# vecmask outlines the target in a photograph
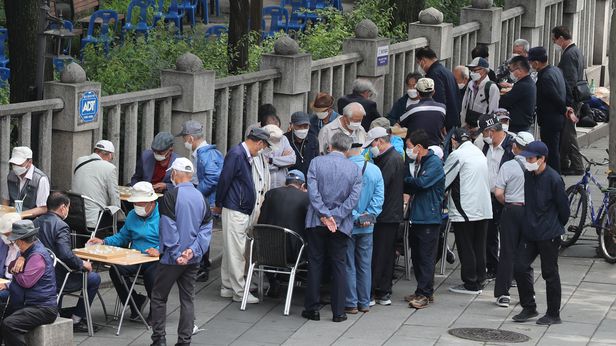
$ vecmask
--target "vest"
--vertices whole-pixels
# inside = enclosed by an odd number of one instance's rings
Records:
[[[30,258],[35,254],[40,254],[43,256],[45,263],[45,270],[43,275],[33,287],[29,288],[22,288],[15,280],[10,286],[11,297],[12,296],[20,297],[24,307],[33,306],[38,306],[57,307],[57,302],[56,283],[54,267],[51,257],[46,249],[41,242],[37,240],[31,247],[21,255],[26,259],[26,265]]]
[[[23,200],[23,210],[27,210],[36,208],[36,199],[40,180],[43,176],[49,180],[45,173],[40,170],[36,167],[34,169],[32,179],[27,181],[21,191],[19,189],[20,181],[18,176],[11,169],[7,177],[7,182],[10,201],[10,205],[14,205],[14,200]]]

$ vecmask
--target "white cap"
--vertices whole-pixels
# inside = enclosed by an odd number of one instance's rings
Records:
[[[523,131],[521,131],[517,133],[517,134],[514,138],[515,143],[523,147],[527,146],[527,145],[535,140],[533,135],[531,133]]]
[[[371,145],[371,144],[374,140],[380,138],[385,137],[389,134],[388,133],[386,129],[382,127],[375,127],[370,130],[369,130],[367,134],[367,138],[362,147],[366,148]]]
[[[194,173],[194,168],[192,163],[189,159],[182,157],[181,157],[174,160],[172,165],[167,170],[167,171],[174,170],[182,172]]]
[[[27,159],[32,159],[33,155],[32,150],[27,147],[23,146],[21,147],[15,147],[13,148],[11,157],[9,161],[9,163],[19,165],[23,164]]]
[[[0,219],[0,233],[5,234],[10,233],[12,230],[12,224],[17,221],[21,220],[21,218],[20,214],[16,213],[7,213],[1,216]]]
[[[102,150],[110,153],[114,153],[116,151],[112,142],[107,140],[101,140],[96,143],[95,148],[96,149]]]
[[[282,130],[276,125],[272,124],[270,124],[263,127],[261,128],[264,130],[268,132],[270,136],[268,140],[267,141],[270,146],[271,150],[276,150],[281,139],[284,134]]]
[[[432,145],[434,146],[429,146],[428,149],[433,151],[433,152],[438,158],[442,160],[444,156],[444,153],[441,147],[436,145]]]
[[[149,182],[141,181],[132,186],[132,195],[128,198],[128,202],[134,203],[139,202],[148,202],[155,201],[158,197],[151,183]]]

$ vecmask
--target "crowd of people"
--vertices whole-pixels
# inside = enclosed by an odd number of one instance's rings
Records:
[[[495,280],[494,296],[496,305],[509,308],[511,287],[517,286],[523,311],[512,318],[520,323],[538,315],[535,299],[532,262],[541,255],[542,275],[547,284],[547,311],[537,324],[559,323],[561,289],[558,268],[558,247],[570,213],[561,174],[579,174],[583,171],[575,137],[575,122],[581,103],[576,92],[576,83],[583,79],[583,58],[566,27],[552,28],[552,43],[562,54],[559,66],[550,65],[546,47],[532,47],[523,39],[515,40],[511,57],[494,71],[488,62],[488,48],[480,45],[473,49],[471,64],[447,69],[430,48],[418,49],[414,58],[419,70],[405,77],[406,92],[383,117],[373,96],[377,93],[369,80],[355,80],[352,93],[337,100],[327,93],[318,93],[310,106],[312,113],[298,112],[291,115],[289,125],[282,123],[271,103],[259,106],[258,123],[248,126],[244,141],[230,148],[225,156],[206,140],[204,125],[193,120],[185,122],[177,135],[160,131],[138,160],[132,182],[129,211],[119,231],[106,237],[94,233],[88,243],[132,248],[161,260],[141,267],[146,294],[133,293],[130,319],[138,319],[151,300],[147,321],[153,326],[152,344],[165,345],[166,300],[173,285],[178,284],[181,306],[177,344],[190,344],[194,320],[195,282],[209,279],[209,247],[214,218],[222,223],[223,248],[220,296],[240,303],[245,296],[249,305],[260,301],[246,287],[246,244],[253,224],[266,224],[289,228],[306,240],[308,269],[303,318],[320,320],[322,282],[329,282],[333,322],[345,321],[348,314],[367,313],[374,304],[390,305],[400,225],[409,221],[410,255],[418,287],[405,298],[410,308],[423,309],[438,301],[434,293],[434,267],[441,254],[446,217],[452,222],[461,268],[461,283],[448,289],[458,294],[480,294],[490,280]],[[28,211],[26,221],[17,213],[5,214],[0,221],[0,276],[11,281],[0,285],[0,299],[11,300],[3,314],[2,336],[8,345],[24,345],[24,334],[33,327],[53,321],[58,312],[58,294],[82,290],[81,271],[87,271],[89,303],[80,300],[72,313],[75,332],[87,332],[85,304],[91,304],[102,280],[89,261],[80,260],[72,251],[71,227],[65,221],[72,207],[68,193],[50,190],[49,177],[33,164],[30,148],[14,147],[2,203]],[[115,149],[112,141],[97,141],[92,154],[77,159],[70,191],[87,197],[84,207],[88,228],[97,228],[102,210],[113,213],[122,207],[119,196],[117,167],[113,163]],[[122,278],[136,274],[138,266],[123,266],[109,272],[121,300],[129,296]],[[281,294],[281,278],[270,274],[267,296],[276,297]],[[181,157],[172,150],[177,137],[191,153],[189,158]],[[50,253],[67,265],[69,271],[53,264]],[[532,135],[535,120],[539,127],[541,142]],[[455,261],[454,253],[447,253],[447,261]],[[289,244],[297,255],[299,244]]]

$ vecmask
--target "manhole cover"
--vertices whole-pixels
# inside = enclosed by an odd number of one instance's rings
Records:
[[[461,338],[475,341],[486,342],[520,343],[526,342],[531,339],[527,336],[520,333],[504,330],[481,328],[457,328],[448,330],[449,334]]]

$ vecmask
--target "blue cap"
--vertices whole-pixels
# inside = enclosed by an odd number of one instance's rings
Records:
[[[305,183],[305,176],[301,171],[297,170],[292,170],[290,171],[289,171],[286,177],[286,180],[297,180],[303,182],[301,183]]]
[[[544,157],[548,155],[549,151],[545,143],[544,143],[540,141],[534,141],[530,143],[526,146],[526,148],[519,154],[522,156],[527,158],[543,156]]]

